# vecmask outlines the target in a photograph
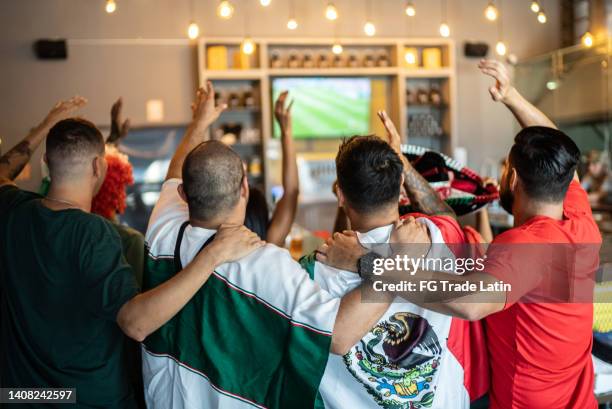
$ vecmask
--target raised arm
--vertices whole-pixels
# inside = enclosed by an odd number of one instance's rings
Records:
[[[193,114],[193,118],[170,163],[166,179],[181,178],[183,163],[189,152],[201,143],[205,141],[205,135],[208,127],[221,116],[220,115],[227,107],[226,103],[215,107],[214,88],[210,80],[206,85],[206,89],[200,87],[197,91],[195,100],[192,106]]]
[[[295,219],[299,194],[299,180],[296,157],[292,132],[291,110],[293,102],[286,106],[288,92],[286,91],[280,95],[275,104],[275,118],[279,125],[281,131],[283,195],[277,204],[272,217],[267,233],[266,240],[270,243],[275,244],[282,247]]]
[[[512,84],[510,76],[506,66],[502,62],[491,60],[481,60],[479,67],[483,73],[495,79],[496,83],[488,89],[494,101],[503,103],[513,114],[523,128],[534,126],[539,126],[557,129],[553,121],[521,95]],[[578,173],[576,172],[574,176],[574,181],[579,181]]]
[[[130,127],[130,119],[122,120],[122,108],[123,102],[121,97],[111,106],[111,128],[110,133],[106,141],[107,144],[118,145],[121,140],[126,137],[129,131]]]
[[[140,342],[163,325],[179,312],[208,279],[216,267],[227,262],[240,259],[265,244],[257,235],[243,226],[235,226],[223,225],[218,231],[212,243],[208,246],[187,266],[177,274],[162,284],[133,298],[122,306],[117,315],[117,323],[126,335]]]
[[[25,138],[6,153],[0,157],[0,186],[11,184],[20,173],[29,161],[33,152],[37,149],[53,126],[58,122],[69,117],[78,109],[84,106],[87,101],[81,97],[76,96],[65,101],[58,102],[51,110],[41,123],[31,130]]]
[[[378,115],[384,126],[387,132],[388,142],[399,155],[404,165],[404,186],[413,208],[417,211],[427,215],[444,215],[456,218],[455,214],[451,207],[444,201],[440,197],[423,176],[415,170],[401,151],[401,138],[395,126],[385,111],[378,111]]]
[[[533,126],[542,126],[556,129],[556,125],[542,112],[523,97],[512,84],[511,78],[507,68],[503,63],[493,60],[481,60],[479,67],[483,73],[495,79],[496,83],[488,89],[494,101],[501,102],[509,108],[523,128]]]

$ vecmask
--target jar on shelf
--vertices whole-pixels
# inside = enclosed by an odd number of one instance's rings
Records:
[[[437,106],[441,106],[443,102],[442,99],[442,95],[438,85],[432,85],[431,89],[430,90],[429,99],[432,105]]]

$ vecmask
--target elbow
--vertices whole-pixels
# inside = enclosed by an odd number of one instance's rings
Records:
[[[458,317],[464,320],[471,321],[471,322],[478,321],[484,318],[489,315],[485,308],[477,304],[469,304],[462,308],[458,313]]]
[[[332,354],[341,356],[346,355],[354,344],[346,341],[340,340],[338,340],[338,338],[334,336],[332,340],[330,351]]]
[[[117,317],[117,323],[118,325],[126,336],[138,342],[143,342],[149,334],[143,327],[140,322],[136,319],[132,317],[132,314],[130,314],[130,307],[126,303],[121,309]]]

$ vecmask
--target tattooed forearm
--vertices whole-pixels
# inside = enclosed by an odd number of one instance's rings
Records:
[[[29,141],[22,141],[10,150],[0,158],[0,178],[8,179],[12,181],[18,176],[29,161],[32,154]]]
[[[441,199],[437,193],[425,179],[411,166],[404,170],[405,182],[405,188],[413,209],[418,212],[429,215],[446,215],[455,218],[456,216],[453,210],[446,202]]]

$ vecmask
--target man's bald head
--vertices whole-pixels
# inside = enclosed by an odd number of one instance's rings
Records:
[[[243,164],[239,155],[226,145],[218,141],[208,141],[199,145],[191,151],[185,160],[182,170],[183,184],[183,190],[188,202],[190,217],[203,221],[209,221],[213,220],[234,208],[238,202],[244,174]]]
[[[92,161],[96,156],[104,156],[105,149],[104,138],[94,124],[84,119],[76,118],[71,118],[59,122],[51,128],[46,140],[46,156],[51,178],[56,181],[75,179],[87,174],[87,167],[91,167]]]

